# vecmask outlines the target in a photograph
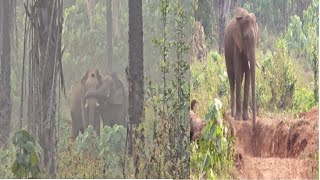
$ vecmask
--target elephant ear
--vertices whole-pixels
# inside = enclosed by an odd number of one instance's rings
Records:
[[[98,87],[100,87],[102,84],[102,75],[101,77],[100,73],[98,69],[95,69],[95,71],[96,77],[99,83]]]
[[[89,72],[89,71],[88,69],[83,77],[82,76],[81,83],[84,88],[85,86],[85,84],[88,78]]]
[[[242,52],[243,48],[242,32],[241,31],[241,22],[243,18],[242,16],[236,16],[236,23],[235,27],[233,31],[233,37],[236,43],[237,47],[238,47],[240,52]]]

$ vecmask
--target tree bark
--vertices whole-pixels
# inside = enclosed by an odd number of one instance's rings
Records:
[[[143,142],[143,132],[138,132],[136,128],[141,122],[144,118],[144,77],[143,54],[143,30],[142,7],[142,0],[128,0],[129,12],[129,64],[127,73],[127,77],[129,85],[129,118],[130,122],[133,126],[133,148],[134,146],[133,155],[135,168],[135,177],[137,178],[139,171],[139,153],[137,152],[136,143],[138,138]]]
[[[219,22],[220,26],[219,35],[219,52],[221,55],[224,51],[223,46],[224,48],[224,34],[226,23],[226,19],[228,14],[230,10],[230,0],[219,0],[219,5],[220,13]]]
[[[107,69],[111,76],[112,70],[113,69],[112,67],[113,49],[112,40],[113,34],[113,30],[112,7],[112,0],[107,0],[106,21],[107,19]]]
[[[10,1],[1,1],[0,6],[0,10],[1,8],[0,14],[2,21],[2,36],[1,61],[0,84],[0,125],[1,129],[0,134],[0,145],[7,146],[10,132],[10,127],[12,107],[11,96],[11,84],[10,77],[11,73],[10,56],[11,47],[10,46],[10,41],[11,13],[13,9],[11,6]]]
[[[43,157],[44,157],[42,164],[48,174],[49,178],[55,178],[56,172],[56,163],[57,155],[56,151],[57,147],[56,134],[56,92],[57,76],[62,71],[61,62],[61,46],[62,20],[63,11],[62,10],[62,0],[33,0],[31,6],[31,11],[29,10],[33,16],[30,17],[32,22],[36,22],[38,26],[33,26],[30,34],[31,46],[29,68],[30,68],[29,77],[28,122],[31,124],[27,126],[32,128],[33,135],[37,136],[44,153]]]

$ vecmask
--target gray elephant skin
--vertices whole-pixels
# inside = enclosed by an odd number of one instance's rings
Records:
[[[101,77],[99,71],[96,69],[88,69],[80,81],[76,82],[71,91],[70,103],[70,107],[72,126],[72,134],[74,139],[77,137],[80,131],[83,133],[84,129],[86,129],[91,124],[99,135],[100,132],[100,111],[99,104],[96,98],[89,98],[85,100],[84,97],[86,91],[98,89],[101,84]]]
[[[93,125],[95,131],[100,135],[100,119],[103,123],[103,126],[107,125],[111,127],[116,124],[126,126],[128,104],[127,95],[123,84],[114,72],[111,76],[108,75],[102,78],[98,70],[96,69],[92,69],[87,71],[85,75],[80,82],[77,82],[72,89],[71,94],[70,103],[70,107],[72,123],[72,132],[74,140],[78,135],[80,131],[83,132],[89,125]]]
[[[225,45],[225,57],[227,72],[229,80],[230,88],[231,102],[230,106],[231,110],[231,114],[236,120],[240,120],[241,116],[243,120],[248,120],[248,107],[250,84],[250,78],[251,80],[253,122],[255,126],[256,118],[256,98],[255,89],[256,57],[256,48],[258,41],[258,35],[259,31],[258,26],[255,15],[242,8],[238,8],[235,10],[235,14],[233,18],[226,27],[224,43]],[[244,77],[245,77],[244,88],[244,93],[243,106],[241,110],[241,85]],[[234,110],[234,90],[236,90],[236,113]]]
[[[107,125],[112,127],[114,124],[123,125],[126,127],[127,123],[128,107],[128,96],[125,90],[123,83],[122,83],[114,72],[110,76],[108,75],[102,78],[102,85],[96,90],[90,90],[85,93],[85,99],[96,98],[100,104],[101,114],[101,118],[103,122],[103,126]]]

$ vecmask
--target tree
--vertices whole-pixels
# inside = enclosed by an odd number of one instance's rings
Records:
[[[138,154],[135,147],[138,138],[143,138],[142,132],[138,132],[137,128],[138,126],[144,118],[144,77],[143,54],[143,30],[142,7],[142,0],[128,0],[129,14],[129,65],[127,71],[127,76],[129,87],[129,120],[133,127],[133,137],[134,135],[133,144],[133,154],[135,169],[135,178],[139,173],[139,159]]]
[[[203,26],[206,40],[211,40],[212,38],[212,26],[214,19],[212,16],[213,6],[210,4],[213,4],[214,3],[210,0],[199,0],[196,2],[197,6],[195,13],[195,20],[201,22]]]
[[[2,45],[0,50],[1,54],[1,58],[0,87],[0,127],[2,128],[0,132],[0,145],[6,146],[9,138],[12,107],[11,94],[11,83],[10,78],[11,74],[10,55],[11,48],[10,45],[10,40],[11,14],[13,10],[11,3],[11,1],[0,1],[0,19],[2,24],[1,28],[2,34]]]
[[[56,150],[57,146],[56,133],[56,94],[57,78],[60,74],[60,80],[63,91],[64,87],[61,60],[62,60],[61,43],[61,39],[63,15],[63,10],[62,0],[51,0],[47,1],[41,0],[34,0],[25,6],[28,7],[30,4],[30,8],[26,8],[29,20],[32,24],[31,32],[29,33],[31,44],[30,51],[28,90],[29,88],[28,107],[28,126],[34,136],[38,138],[44,153],[43,164],[50,178],[54,178],[56,174]]]
[[[113,27],[112,10],[112,0],[107,0],[107,8],[106,12],[107,26],[107,68],[109,73],[113,72],[112,71],[112,67],[113,49],[112,41],[113,33]]]
[[[230,0],[219,0],[219,7],[220,11],[219,22],[220,26],[219,33],[219,53],[222,54],[224,50],[223,51],[224,43],[224,34],[226,23],[227,14],[229,13],[230,9],[230,4],[231,6]]]

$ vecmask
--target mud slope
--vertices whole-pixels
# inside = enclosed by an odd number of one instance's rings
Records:
[[[278,178],[291,179],[312,179],[316,178],[316,170],[317,164],[316,155],[318,152],[318,124],[319,112],[318,108],[305,113],[300,114],[299,118],[295,119],[265,119],[257,118],[257,126],[255,134],[252,129],[252,121],[231,121],[231,125],[236,139],[236,150],[235,169],[233,173],[234,178],[244,178],[248,179],[255,178],[280,179]]]

